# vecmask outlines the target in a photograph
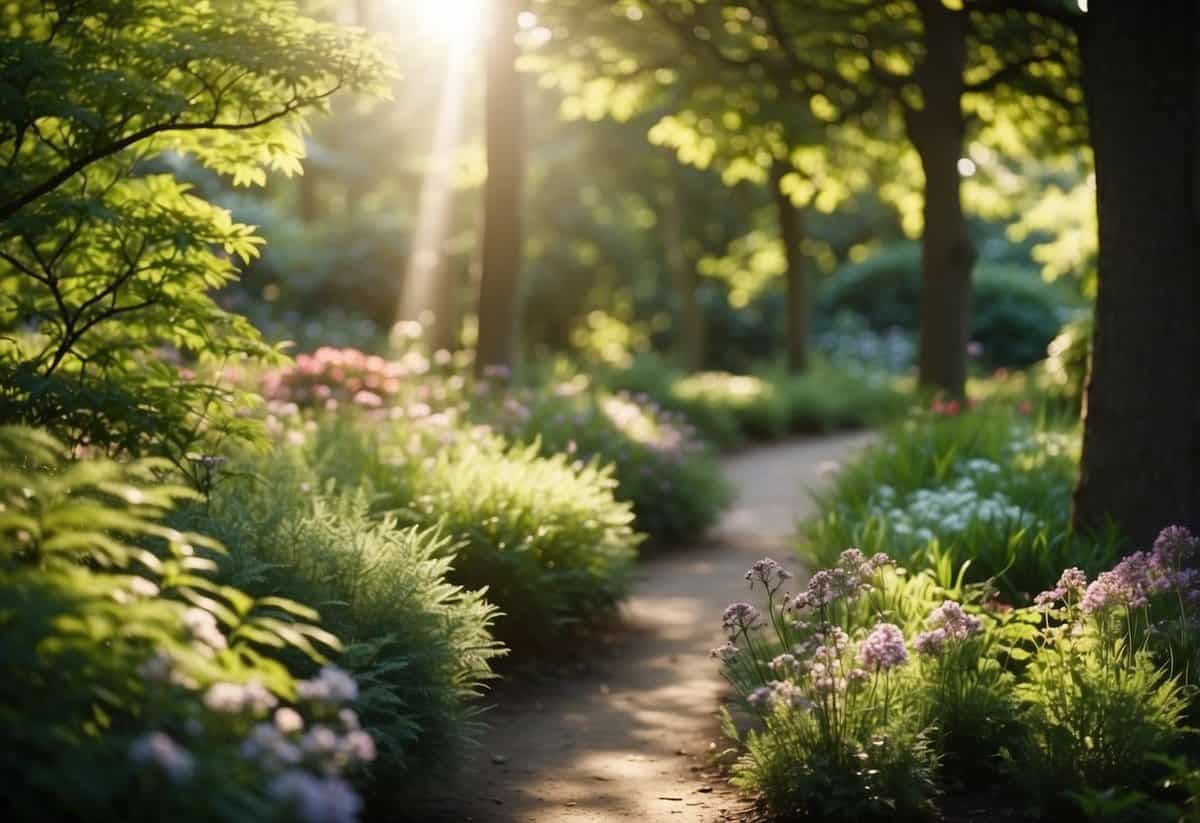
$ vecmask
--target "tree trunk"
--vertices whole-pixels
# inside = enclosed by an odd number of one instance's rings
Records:
[[[1099,228],[1098,285],[1092,360],[1085,399],[1083,449],[1080,476],[1075,493],[1074,523],[1077,528],[1095,528],[1113,520],[1137,548],[1148,545],[1160,528],[1174,523],[1200,529],[1200,224],[1200,105],[1197,61],[1200,15],[1194,2],[1136,4],[1094,0],[1081,33],[1085,87],[1095,161]]]
[[[703,369],[705,340],[704,315],[698,297],[699,280],[694,262],[689,261],[684,245],[682,190],[679,171],[672,160],[671,176],[674,184],[660,196],[663,205],[662,224],[662,241],[664,245],[665,260],[677,300],[675,346],[678,359],[684,368],[693,371]]]
[[[916,75],[922,92],[923,108],[906,110],[906,128],[920,158],[925,176],[922,248],[922,279],[920,299],[918,376],[920,384],[958,396],[964,395],[971,310],[972,275],[976,254],[969,236],[962,208],[958,162],[962,155],[966,129],[960,100],[963,94],[968,20],[965,14],[947,9],[940,0],[917,0],[923,23],[926,56]]]
[[[521,197],[523,170],[523,98],[520,78],[514,65],[519,52],[515,40],[520,0],[493,0],[487,48],[486,109],[486,149],[488,172],[484,195],[483,247],[478,312],[478,332],[475,367],[478,374],[490,366],[513,367],[516,357],[516,341],[521,259]]]
[[[771,167],[771,185],[776,208],[778,225],[786,262],[785,285],[787,364],[792,373],[806,370],[808,363],[809,311],[809,293],[803,249],[804,230],[804,213],[781,188],[783,177],[791,171],[790,165],[776,160]]]

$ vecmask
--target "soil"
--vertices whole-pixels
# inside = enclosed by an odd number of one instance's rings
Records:
[[[716,529],[694,545],[644,559],[631,597],[622,607],[619,631],[562,676],[539,684],[522,683],[503,689],[486,717],[490,727],[459,773],[465,776],[452,785],[430,788],[435,800],[415,818],[424,821],[468,821],[504,823],[596,823],[618,821],[710,823],[745,820],[753,815],[752,805],[728,785],[714,759],[726,746],[719,728],[718,709],[726,687],[708,650],[723,641],[719,617],[727,603],[748,598],[744,572],[759,557],[793,558],[795,522],[811,512],[810,491],[821,486],[845,459],[870,441],[868,432],[793,441],[751,449],[723,458],[722,469],[736,489],[736,500]]]

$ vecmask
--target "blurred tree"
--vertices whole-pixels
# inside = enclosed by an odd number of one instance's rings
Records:
[[[524,121],[522,81],[516,67],[519,49],[516,40],[521,0],[492,0],[487,37],[486,108],[487,181],[485,185],[481,269],[478,309],[478,329],[475,366],[479,372],[494,366],[512,368],[517,354],[517,323],[522,255],[521,193],[524,170]]]
[[[1092,363],[1086,392],[1083,451],[1073,519],[1078,527],[1100,527],[1112,518],[1139,548],[1148,544],[1160,528],[1174,523],[1200,528],[1200,309],[1200,100],[1198,82],[1200,11],[1194,2],[1133,4],[1114,0],[1095,0],[1079,24],[1096,172],[1099,236],[1098,283]]]
[[[1078,64],[1072,32],[1034,3],[1013,4],[990,0],[827,0],[697,3],[684,0],[554,0],[564,37],[558,60],[584,97],[609,96],[614,115],[664,87],[680,89],[679,108],[689,109],[698,89],[724,91],[730,112],[757,115],[788,103],[825,123],[824,138],[840,132],[857,141],[862,157],[890,157],[903,168],[904,157],[887,146],[891,121],[898,118],[919,159],[921,218],[912,222],[922,229],[925,287],[922,300],[920,382],[961,395],[965,383],[971,275],[975,254],[964,215],[961,190],[965,146],[970,130],[1012,146],[1027,146],[1031,134],[1067,142],[1082,137],[1081,94],[1074,84]],[[707,130],[685,148],[691,155],[712,155],[717,143],[712,122],[699,121]],[[762,155],[762,145],[749,147],[748,161]]]

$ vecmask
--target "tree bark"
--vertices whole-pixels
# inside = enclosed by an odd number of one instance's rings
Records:
[[[675,344],[676,356],[683,367],[691,371],[703,369],[705,350],[704,316],[698,297],[699,280],[694,262],[689,260],[684,245],[682,190],[679,171],[672,160],[671,178],[673,183],[660,197],[663,206],[662,223],[662,241],[664,245],[665,260],[677,299]]]
[[[969,236],[962,206],[958,162],[962,155],[966,128],[960,100],[965,90],[963,74],[967,61],[967,15],[946,8],[940,0],[917,0],[924,27],[925,59],[915,74],[922,93],[922,108],[906,108],[906,128],[921,160],[925,178],[922,248],[922,281],[920,298],[918,375],[921,386],[939,389],[955,397],[964,395],[971,310],[972,276],[976,253]]]
[[[808,363],[809,313],[809,292],[803,248],[805,228],[803,210],[795,206],[790,196],[782,190],[782,181],[785,175],[791,171],[790,165],[776,160],[771,167],[771,185],[776,209],[778,226],[786,263],[785,279],[786,345],[788,369],[794,373],[806,370]]]
[[[1200,178],[1200,80],[1197,75],[1200,19],[1195,2],[1133,4],[1115,0],[1094,0],[1081,30],[1085,88],[1095,160],[1099,230],[1098,283],[1092,360],[1085,398],[1083,450],[1073,516],[1076,528],[1097,528],[1112,520],[1137,548],[1150,544],[1158,530],[1173,523],[1200,529]]]
[[[513,367],[517,351],[516,341],[522,243],[521,226],[521,198],[524,163],[523,150],[524,130],[521,80],[514,65],[519,53],[515,40],[520,0],[493,0],[487,48],[486,111],[486,150],[488,173],[484,195],[483,247],[478,312],[478,332],[475,367],[478,374],[490,366]]]

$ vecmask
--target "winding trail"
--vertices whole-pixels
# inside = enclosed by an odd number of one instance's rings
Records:
[[[574,675],[515,694],[506,690],[504,702],[488,715],[490,726],[479,750],[470,755],[458,785],[442,787],[442,797],[421,819],[507,823],[600,823],[616,821],[711,823],[737,820],[750,810],[710,764],[710,752],[724,747],[716,713],[725,686],[707,650],[723,641],[718,618],[727,603],[747,597],[743,574],[753,561],[767,555],[782,559],[790,554],[795,521],[812,510],[808,494],[841,462],[871,440],[869,432],[793,441],[751,449],[722,459],[722,469],[736,488],[736,500],[717,528],[699,545],[650,557],[642,563],[632,595],[623,607],[621,631]]]

